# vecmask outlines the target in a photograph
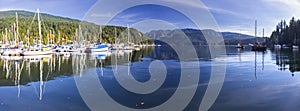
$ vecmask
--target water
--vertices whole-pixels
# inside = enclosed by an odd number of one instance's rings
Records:
[[[13,111],[17,110],[32,111],[38,111],[42,110],[47,111],[59,110],[68,111],[79,111],[90,110],[86,100],[81,97],[81,92],[77,88],[78,82],[74,78],[82,78],[91,76],[92,72],[96,72],[97,76],[104,89],[112,100],[128,108],[139,109],[153,108],[171,99],[175,94],[180,84],[180,77],[184,76],[188,77],[192,75],[186,74],[181,75],[180,71],[188,68],[190,72],[194,71],[196,63],[200,63],[200,76],[196,92],[192,99],[184,110],[198,110],[200,104],[206,90],[210,77],[212,62],[226,60],[226,75],[224,83],[220,93],[217,99],[209,110],[217,110],[227,111],[238,110],[248,111],[271,110],[296,110],[300,108],[299,101],[300,80],[299,75],[300,65],[300,52],[285,50],[280,51],[254,52],[249,49],[240,50],[228,47],[226,56],[222,54],[216,57],[211,57],[208,47],[198,47],[197,51],[200,61],[198,62],[193,59],[179,62],[178,55],[168,47],[156,47],[155,49],[151,48],[146,48],[139,51],[124,51],[108,53],[101,53],[97,55],[89,54],[75,54],[67,56],[56,56],[32,58],[0,58],[0,111]],[[154,65],[164,64],[166,68],[166,75],[164,80],[160,87],[148,94],[140,94],[128,90],[120,85],[114,74],[115,68],[124,69],[120,74],[122,81],[125,82],[130,80],[130,75],[132,75],[136,81],[143,83],[151,82],[152,80],[157,81],[165,76],[159,75],[153,79],[150,75],[149,68],[155,60],[161,60]],[[99,99],[98,102],[102,104],[108,101]],[[89,88],[94,88],[92,84],[85,87]],[[183,69],[181,68],[180,64],[186,64]],[[192,82],[196,78],[187,78]],[[96,95],[101,98],[105,96],[100,94]],[[188,90],[189,86],[180,88]],[[163,70],[158,73],[164,73]],[[83,84],[88,84],[88,81]],[[103,106],[102,110],[106,109]],[[129,70],[127,66],[130,66]]]

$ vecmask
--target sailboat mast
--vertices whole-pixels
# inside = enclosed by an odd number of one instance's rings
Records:
[[[74,42],[78,42],[78,29],[76,27],[75,33]]]
[[[14,42],[15,40],[15,44],[17,47],[17,41],[16,43],[17,39],[16,28],[16,23],[14,23],[13,26],[13,33],[15,38]]]
[[[16,27],[15,32],[16,30],[15,34],[16,32],[15,39],[15,44],[18,45],[18,34],[19,36],[18,29],[18,15],[16,11],[16,25],[15,29]]]
[[[40,15],[40,11],[41,10],[37,9],[38,21],[39,35],[40,39],[40,43],[39,43],[41,47],[42,43],[42,39],[41,26]]]
[[[255,20],[255,35],[256,43],[258,43],[257,36],[257,20]]]
[[[129,46],[130,38],[129,40],[130,36],[130,31],[128,23],[127,26],[127,31],[128,39],[127,42]]]
[[[264,27],[263,29],[263,33],[262,37],[264,37]]]
[[[100,24],[100,42],[102,42],[102,28]]]
[[[264,35],[264,27],[263,30],[262,37],[264,41],[262,42],[265,42]]]
[[[28,28],[27,33],[27,46],[30,46],[30,33]]]
[[[47,45],[49,46],[50,44],[50,38],[52,34],[52,33],[51,29],[49,32],[48,43]]]
[[[115,39],[115,47],[117,43],[117,36],[116,27],[114,27]]]
[[[9,29],[5,28],[5,41],[4,41],[7,46],[8,43],[8,30]]]

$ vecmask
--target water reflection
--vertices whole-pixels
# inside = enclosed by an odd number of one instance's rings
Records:
[[[271,52],[273,53],[273,56],[272,57],[276,59],[276,65],[278,66],[278,70],[282,71],[289,70],[292,74],[293,77],[295,72],[299,72],[300,70],[300,58],[299,60],[300,55],[299,51],[295,50],[275,50]]]
[[[21,95],[23,85],[24,86],[31,86],[31,83],[38,83],[38,86],[34,86],[34,92],[36,92],[39,100],[43,100],[43,95],[46,87],[47,81],[53,80],[57,78],[71,76],[74,74],[80,74],[79,76],[83,76],[81,74],[84,74],[85,69],[92,68],[96,67],[101,69],[101,73],[103,77],[103,71],[104,67],[112,65],[117,65],[124,64],[131,65],[131,61],[132,62],[140,61],[140,58],[146,57],[152,52],[154,48],[149,47],[138,51],[122,50],[110,52],[88,53],[79,53],[59,55],[54,54],[49,56],[35,56],[13,57],[8,57],[2,56],[0,59],[0,71],[3,73],[0,73],[0,87],[7,86],[16,86],[18,90],[17,96],[20,97]],[[112,59],[118,60],[117,64],[111,64]],[[93,65],[87,65],[89,64],[95,64]]]

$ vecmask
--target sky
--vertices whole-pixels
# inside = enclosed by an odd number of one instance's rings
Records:
[[[184,14],[178,11],[176,7],[183,9],[187,9],[187,7],[192,7],[189,14],[193,14],[201,17],[201,10],[208,9],[218,26],[220,31],[225,32],[235,32],[254,35],[254,21],[258,20],[258,35],[262,35],[262,29],[265,28],[265,35],[269,36],[280,20],[284,20],[289,21],[293,16],[297,19],[300,18],[300,13],[298,10],[300,6],[300,0],[199,0],[198,3],[202,2],[205,8],[197,3],[193,0],[148,0],[149,4],[153,1],[158,1],[163,2],[166,4],[172,4],[175,8],[156,5],[142,5],[132,7],[122,11],[113,16],[111,12],[114,5],[127,5],[120,3],[108,4],[98,8],[95,8],[99,2],[103,3],[108,0],[103,0],[99,1],[95,0],[0,0],[0,10],[13,10],[17,9],[20,10],[35,11],[38,7],[44,13],[78,19],[82,20],[82,19],[99,24],[102,24],[103,18],[108,17],[112,17],[111,21],[107,24],[114,25],[126,26],[126,24],[133,24],[141,22],[145,20],[158,20],[165,21],[179,28],[196,28],[196,26],[191,19]],[[153,22],[154,27],[137,29],[145,32],[156,29],[170,29],[175,27],[164,26],[163,24],[156,24]],[[94,9],[101,10],[100,13],[88,13]],[[84,18],[90,16],[88,20]],[[201,29],[206,29],[206,27],[201,27]],[[139,0],[130,0],[134,2]]]

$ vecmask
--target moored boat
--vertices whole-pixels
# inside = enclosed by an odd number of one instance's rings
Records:
[[[250,45],[252,49],[252,51],[266,51],[267,49],[267,47],[265,45],[257,43],[258,44],[250,44]]]
[[[87,48],[86,47],[86,52],[104,52],[109,50],[109,47],[104,43],[100,43],[102,44],[96,44],[91,46]]]

